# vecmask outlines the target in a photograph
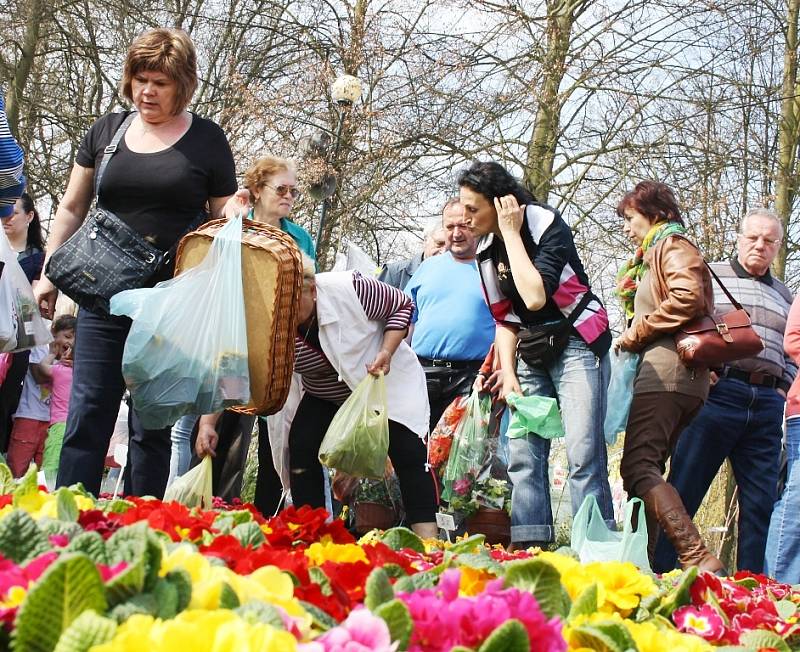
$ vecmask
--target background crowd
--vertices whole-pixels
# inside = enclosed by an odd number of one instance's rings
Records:
[[[605,306],[592,289],[568,224],[497,162],[475,162],[456,176],[457,194],[444,204],[441,220],[425,232],[425,249],[410,260],[388,265],[377,279],[357,272],[316,273],[313,240],[289,216],[300,189],[292,162],[267,155],[251,163],[238,192],[234,158],[221,127],[188,110],[197,82],[196,54],[190,38],[180,30],[156,29],[139,36],[131,45],[122,74],[121,90],[136,110],[102,116],[84,136],[45,248],[34,204],[23,191],[22,160],[1,128],[0,158],[0,210],[5,232],[33,286],[44,315],[54,319],[52,350],[9,355],[0,397],[0,442],[18,474],[32,461],[48,465],[48,447],[58,460],[57,486],[78,482],[98,494],[110,441],[125,388],[120,365],[131,320],[81,307],[74,322],[57,315],[58,290],[47,275],[50,256],[83,228],[95,205],[110,213],[142,239],[166,254],[200,220],[243,214],[288,233],[304,255],[303,285],[295,343],[296,368],[303,394],[288,419],[288,473],[283,478],[275,463],[276,425],[259,418],[259,466],[255,503],[264,511],[278,509],[288,488],[295,504],[325,505],[326,480],[316,452],[335,413],[366,373],[386,375],[390,429],[389,455],[399,480],[408,523],[423,536],[436,536],[437,485],[427,468],[424,439],[452,400],[476,388],[502,401],[511,394],[550,396],[562,407],[573,514],[590,494],[610,528],[614,526],[604,426],[610,368],[619,351],[639,353],[621,470],[627,493],[643,500],[654,570],[693,566],[719,573],[727,571],[704,543],[692,520],[723,460],[730,458],[737,481],[740,513],[738,567],[800,583],[800,533],[790,511],[797,500],[799,388],[795,384],[800,308],[794,310],[792,293],[769,271],[784,235],[780,218],[761,207],[742,215],[734,258],[708,266],[689,236],[674,192],[662,182],[642,181],[620,199],[617,211],[635,254],[620,272],[618,292],[625,311],[625,329],[614,340]],[[147,430],[132,408],[124,492],[129,494],[162,496],[169,481],[189,468],[192,453],[215,456],[217,488],[231,475],[240,479],[252,420],[228,413],[186,416],[171,429]],[[555,538],[549,492],[549,440],[531,432],[508,442],[508,476],[512,484],[511,537],[513,547],[548,546]],[[713,282],[710,268],[749,313],[765,347],[758,355],[715,368],[686,368],[676,348],[674,334],[696,318],[731,308],[728,294]],[[779,496],[785,401],[788,400],[785,485]],[[147,280],[151,285],[172,275],[166,263]]]

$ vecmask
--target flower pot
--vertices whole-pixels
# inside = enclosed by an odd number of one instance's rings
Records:
[[[498,544],[505,546],[509,546],[511,539],[510,529],[511,525],[510,517],[505,510],[481,507],[478,511],[467,519],[465,524],[467,533],[472,534],[484,534],[486,538],[486,543],[493,545]]]
[[[354,505],[355,519],[355,529],[358,534],[362,535],[374,529],[384,530],[393,527],[396,522],[396,515],[393,507],[379,503],[369,502],[359,502]]]

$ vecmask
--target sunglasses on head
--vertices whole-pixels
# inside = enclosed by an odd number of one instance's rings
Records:
[[[286,194],[290,194],[292,198],[297,199],[301,193],[297,187],[285,185],[273,186],[269,184],[264,184],[264,186],[273,189],[277,195],[281,196],[285,196]]]

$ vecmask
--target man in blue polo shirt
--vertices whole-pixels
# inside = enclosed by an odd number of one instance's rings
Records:
[[[475,261],[477,240],[465,222],[463,208],[457,199],[450,199],[444,207],[442,222],[446,239],[446,252],[423,261],[405,288],[414,303],[413,327],[411,345],[425,370],[431,409],[431,430],[437,422],[447,406],[456,396],[468,394],[475,377],[494,339],[495,331],[494,321],[485,301]]]

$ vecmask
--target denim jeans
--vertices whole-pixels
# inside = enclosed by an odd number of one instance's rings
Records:
[[[764,573],[779,581],[790,584],[800,584],[800,520],[797,515],[800,511],[800,464],[796,464],[800,457],[800,417],[787,419],[786,428],[787,476],[783,492],[772,513],[766,546]]]
[[[517,374],[524,395],[550,396],[558,399],[565,431],[566,452],[569,465],[569,482],[573,516],[577,511],[588,494],[595,495],[604,519],[610,526],[614,525],[612,498],[608,480],[607,453],[603,430],[606,408],[606,393],[609,377],[609,363],[607,354],[600,360],[582,340],[572,336],[564,352],[556,363],[547,368],[531,367],[519,359]],[[511,537],[513,542],[532,541],[554,541],[554,531],[550,497],[549,465],[550,441],[530,432],[526,437],[508,439],[508,472],[512,485]]]
[[[124,346],[131,322],[128,318],[113,317],[105,318],[82,308],[78,313],[75,337],[73,376],[68,417],[59,466],[57,486],[67,486],[81,481],[85,488],[96,496],[99,492],[105,459],[125,388],[121,367]],[[129,411],[129,429],[128,460],[125,473],[124,494],[129,495],[163,497],[169,473],[170,451],[169,429],[149,430],[142,428],[135,411]]]
[[[690,516],[694,516],[726,457],[730,459],[738,489],[739,510],[737,564],[739,569],[759,573],[763,570],[766,541],[772,510],[777,498],[777,485],[780,461],[784,399],[776,390],[746,383],[736,379],[723,377],[712,387],[706,404],[680,436],[672,458],[669,482],[677,489]],[[661,536],[656,550],[654,571],[663,572],[675,568],[676,554],[669,541]]]
[[[189,470],[191,464],[192,456],[191,436],[194,428],[199,418],[199,415],[186,415],[180,419],[173,427],[170,434],[171,444],[171,452],[169,472],[169,476],[167,486],[171,485],[175,478],[181,476]]]

